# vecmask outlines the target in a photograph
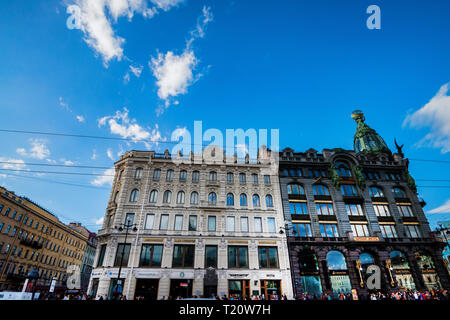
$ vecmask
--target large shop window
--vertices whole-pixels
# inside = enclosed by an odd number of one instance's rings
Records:
[[[441,289],[442,287],[441,285],[435,269],[435,265],[433,260],[431,256],[427,254],[423,251],[419,251],[415,253],[416,260],[420,270],[421,270],[425,286],[429,289]]]
[[[141,255],[140,260],[140,266],[143,267],[160,267],[162,258],[163,246],[159,245],[143,244],[142,247]]]
[[[319,269],[317,257],[312,250],[308,249],[304,249],[298,253],[298,259],[300,275],[301,285],[300,289],[302,293],[309,295],[314,295],[319,298],[322,294],[322,290],[321,281],[319,274]]]
[[[327,262],[328,270],[330,273],[330,280],[334,296],[337,297],[341,293],[345,294],[350,293],[352,288],[348,274],[347,266],[344,255],[338,251],[330,251],[327,255]]]
[[[258,249],[259,267],[262,268],[279,268],[278,255],[277,247],[259,247]]]
[[[173,262],[172,267],[175,268],[179,267],[180,268],[192,268],[194,265],[194,252],[195,250],[193,245],[175,245],[174,248],[173,258]]]
[[[236,246],[229,246],[228,249],[228,267],[231,268],[248,268],[248,247]]]
[[[397,283],[397,285],[400,289],[404,289],[415,290],[415,284],[411,273],[409,264],[405,254],[399,251],[392,251],[390,254],[391,266],[394,272],[394,276]]]

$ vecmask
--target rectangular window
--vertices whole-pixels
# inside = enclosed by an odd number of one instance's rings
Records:
[[[173,262],[172,267],[189,268],[194,266],[194,254],[195,254],[193,245],[175,245],[174,247]]]
[[[343,184],[340,186],[342,194],[345,196],[358,196],[358,193],[356,188],[355,185],[349,184]]]
[[[380,225],[381,230],[384,238],[397,238],[397,233],[394,225]]]
[[[228,248],[228,267],[231,268],[248,268],[248,247],[230,246]]]
[[[252,182],[253,184],[257,184],[259,183],[258,180],[258,175],[256,174],[252,174]]]
[[[239,180],[241,184],[245,184],[246,182],[246,174],[244,173],[240,173],[239,176]]]
[[[235,218],[233,217],[227,217],[226,224],[226,231],[229,232],[234,232],[235,230]]]
[[[388,205],[374,205],[374,209],[377,216],[386,217],[391,216]]]
[[[117,249],[115,261],[114,266],[118,266],[122,265],[122,267],[126,267],[128,264],[129,255],[131,246],[130,244],[119,244]]]
[[[180,181],[186,181],[187,177],[187,172],[185,171],[180,171]]]
[[[234,181],[234,174],[232,173],[227,173],[227,183],[232,184]]]
[[[166,214],[162,215],[161,214],[160,229],[161,230],[166,230],[168,229],[169,215],[164,215]]]
[[[206,246],[205,249],[205,268],[207,268],[211,267],[216,268],[217,266],[217,246]]]
[[[331,203],[316,203],[316,210],[318,215],[334,215],[334,211],[333,206]]]
[[[368,237],[370,236],[368,226],[367,224],[351,224],[351,228],[355,237]]]
[[[142,247],[141,255],[140,260],[140,266],[143,267],[159,267],[161,266],[162,256],[163,246],[161,245],[143,244]]]
[[[363,216],[364,214],[362,208],[360,204],[346,204],[346,209],[348,216]]]
[[[277,247],[259,247],[258,249],[259,267],[262,268],[279,268]]]
[[[267,185],[271,184],[271,182],[270,175],[264,175],[264,183]]]
[[[208,219],[208,231],[216,231],[216,217],[214,216],[209,216]]]
[[[242,217],[240,218],[241,224],[241,232],[247,232],[249,231],[248,224],[248,217]]]
[[[307,203],[305,202],[289,202],[290,208],[290,213],[293,214],[302,215],[306,215],[308,214]]]
[[[155,169],[153,173],[153,178],[154,180],[158,180],[160,179],[160,175],[161,173],[160,169]]]
[[[192,174],[192,181],[194,182],[198,182],[199,180],[199,173],[198,171],[194,171]]]
[[[269,218],[267,219],[268,227],[268,232],[273,233],[277,232],[276,231],[276,227],[275,218]]]
[[[177,215],[175,216],[174,229],[177,230],[182,230],[183,224],[183,216],[181,215]]]
[[[398,207],[400,212],[403,217],[412,217],[414,216],[412,211],[411,206],[407,205],[399,205]]]
[[[106,250],[107,245],[106,244],[102,244],[104,245],[101,245],[98,259],[97,263],[97,267],[102,267],[103,265],[104,258]]]
[[[412,238],[419,238],[421,237],[419,229],[417,225],[405,225],[405,229],[407,237]]]
[[[294,236],[303,237],[312,237],[311,226],[309,223],[295,223],[293,224]]]
[[[255,219],[254,217],[254,222],[255,232],[262,232],[262,218],[256,217]]]
[[[144,228],[148,230],[154,229],[153,228],[154,224],[154,220],[155,216],[154,214],[147,214],[146,217],[145,227]]]
[[[134,224],[134,220],[135,214],[133,213],[127,213],[126,215],[125,224],[128,225],[132,225]]]
[[[337,226],[336,224],[319,224],[321,235],[323,237],[328,237],[330,238],[335,237],[339,237]]]
[[[192,231],[196,231],[197,229],[197,216],[189,216],[189,229],[187,230]]]

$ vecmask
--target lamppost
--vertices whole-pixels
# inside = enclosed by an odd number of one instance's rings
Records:
[[[125,246],[127,242],[127,239],[128,233],[131,228],[136,233],[137,229],[136,225],[131,223],[130,219],[127,219],[125,224],[122,224],[117,227],[117,226],[114,228],[121,232],[125,229],[126,230],[125,235],[124,246],[123,244],[121,255],[121,259],[119,267],[118,275],[116,281],[115,291],[112,294],[117,293],[118,296],[119,290],[119,285],[123,285],[122,284],[120,277],[125,251]],[[122,290],[123,290],[123,286],[122,286]]]

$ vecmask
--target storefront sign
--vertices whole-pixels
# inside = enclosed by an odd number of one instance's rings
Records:
[[[229,274],[230,277],[246,277],[250,274]]]
[[[374,242],[379,241],[379,238],[377,237],[354,237],[354,241],[365,242]]]

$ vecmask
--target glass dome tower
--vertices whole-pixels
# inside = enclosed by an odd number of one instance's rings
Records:
[[[351,118],[357,123],[357,127],[356,132],[354,136],[354,151],[357,153],[364,152],[369,154],[388,153],[390,154],[391,152],[382,137],[378,135],[376,131],[368,126],[364,121],[365,121],[364,113],[360,110],[356,110],[351,114]]]

